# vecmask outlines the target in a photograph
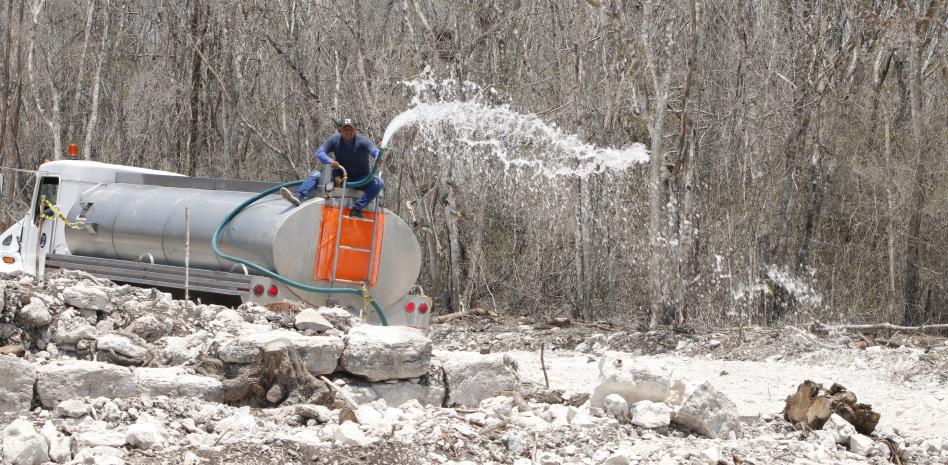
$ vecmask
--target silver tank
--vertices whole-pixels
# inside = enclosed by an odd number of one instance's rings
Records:
[[[240,267],[215,255],[210,244],[212,234],[227,214],[254,194],[247,192],[129,184],[107,184],[90,190],[69,211],[68,218],[82,217],[88,228],[66,230],[66,242],[72,254],[96,257],[183,266],[185,261],[185,207],[190,211],[190,266],[202,269],[242,272]],[[327,282],[313,280],[324,199],[313,199],[294,209],[279,196],[268,196],[246,209],[234,219],[222,233],[220,240],[221,250],[226,254],[246,259],[297,282],[318,287],[329,287]],[[409,225],[386,209],[377,285],[370,290],[377,303],[384,308],[398,301],[416,282],[421,266],[421,250]],[[301,299],[314,303],[325,302],[326,295],[292,289]]]

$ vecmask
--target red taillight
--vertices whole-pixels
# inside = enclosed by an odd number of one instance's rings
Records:
[[[253,293],[258,296],[262,295],[264,291],[264,286],[261,284],[256,284],[253,289]]]
[[[419,312],[422,314],[423,314],[427,313],[428,309],[428,305],[426,303],[422,303],[419,308]]]
[[[272,297],[276,297],[278,293],[278,289],[276,285],[271,285],[268,289],[268,296]]]
[[[405,308],[406,312],[410,313],[414,312],[415,308],[415,304],[412,302],[408,302],[405,306]]]

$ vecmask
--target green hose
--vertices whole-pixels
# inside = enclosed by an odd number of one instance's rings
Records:
[[[379,150],[379,154],[373,167],[372,171],[366,176],[358,180],[354,181],[346,181],[346,188],[354,188],[363,187],[368,184],[371,179],[376,176],[381,167],[384,157],[385,149],[383,148]]]
[[[302,184],[305,181],[299,180],[275,186],[263,191],[242,203],[228,214],[216,229],[212,237],[211,244],[214,253],[223,259],[242,264],[284,284],[302,290],[319,293],[349,294],[362,296],[361,289],[343,288],[325,288],[315,287],[296,282],[247,260],[225,254],[220,249],[218,243],[219,237],[226,226],[241,212],[255,202],[283,188]],[[389,325],[382,310],[375,300],[368,299],[384,327]],[[378,169],[373,169],[373,173],[363,180],[365,185]],[[351,184],[347,182],[347,186],[356,187]],[[381,152],[378,159],[381,160]],[[378,167],[378,161],[375,166]]]

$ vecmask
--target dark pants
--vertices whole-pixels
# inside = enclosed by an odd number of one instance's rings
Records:
[[[353,209],[364,210],[370,202],[376,198],[382,190],[384,186],[383,180],[375,175],[370,182],[361,187],[352,187],[352,189],[362,190],[363,194],[356,202],[353,206]],[[298,196],[301,201],[306,199],[312,196],[318,183],[322,174],[318,170],[310,173],[310,174],[298,190]],[[334,178],[343,174],[340,170],[333,170],[332,174]]]

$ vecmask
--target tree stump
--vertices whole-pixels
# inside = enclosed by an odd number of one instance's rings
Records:
[[[832,414],[837,414],[855,427],[860,434],[870,435],[880,420],[880,414],[871,410],[871,405],[858,403],[856,395],[842,386],[834,383],[828,391],[823,386],[807,379],[797,387],[796,392],[787,398],[783,412],[785,420],[794,424],[803,424],[812,429],[821,429]]]

